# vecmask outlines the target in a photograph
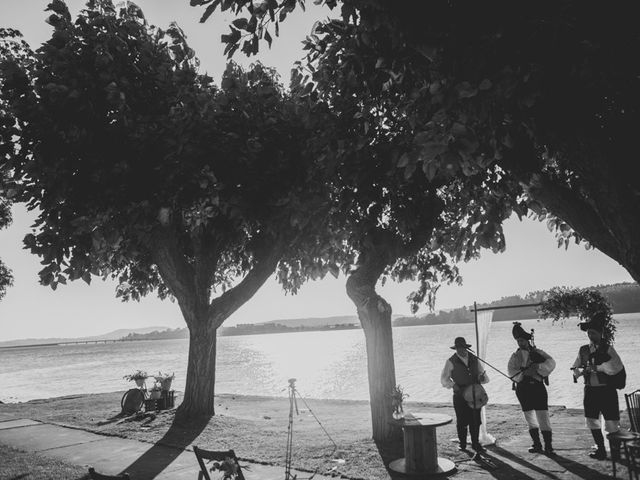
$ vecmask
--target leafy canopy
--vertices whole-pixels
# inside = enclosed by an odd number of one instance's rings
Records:
[[[640,118],[640,63],[631,60],[640,52],[640,34],[634,23],[635,3],[626,1],[603,11],[601,2],[570,0],[525,2],[411,1],[399,6],[380,0],[320,0],[316,2],[339,10],[339,18],[320,21],[306,41],[311,55],[336,56],[348,85],[376,85],[384,89],[405,91],[427,108],[439,104],[442,108],[432,114],[432,128],[416,131],[416,140],[423,144],[422,154],[427,161],[418,161],[417,169],[410,157],[404,161],[408,171],[418,171],[421,165],[429,176],[449,165],[466,170],[487,161],[497,164],[503,173],[522,183],[531,213],[541,219],[549,218],[549,227],[557,232],[560,246],[584,239],[624,265],[635,278],[640,277],[639,234],[637,229],[639,184],[629,154],[635,150],[637,126]],[[230,34],[222,37],[230,54],[241,44],[257,50],[261,41],[272,44],[265,32],[276,29],[292,10],[304,6],[305,1],[281,0],[250,2],[243,0],[192,0],[190,4],[207,6],[203,21],[218,7],[232,10],[238,17]],[[377,60],[366,67],[356,53],[368,48]],[[336,41],[349,46],[341,50],[335,48]],[[517,188],[512,194],[515,198],[522,193]],[[420,94],[419,79],[426,90]]]
[[[311,229],[323,233],[322,213],[325,209],[325,169],[316,168],[314,131],[323,129],[325,109],[319,104],[308,106],[284,91],[273,71],[257,63],[248,72],[230,63],[218,88],[207,75],[199,73],[197,60],[177,24],[164,30],[149,26],[140,10],[132,3],[117,9],[110,0],[92,0],[73,22],[64,2],[56,0],[49,5],[49,23],[55,27],[51,40],[32,53],[14,31],[12,47],[3,49],[0,72],[3,129],[0,137],[1,169],[13,178],[9,191],[13,198],[40,212],[32,233],[25,238],[25,245],[42,258],[41,283],[52,286],[80,278],[89,283],[91,274],[120,280],[119,297],[136,299],[156,289],[161,297],[176,293],[159,270],[159,263],[198,283],[208,289],[202,293],[208,301],[211,290],[226,291],[266,257],[294,256],[310,237],[303,234]],[[160,257],[159,251],[170,251],[169,257]]]

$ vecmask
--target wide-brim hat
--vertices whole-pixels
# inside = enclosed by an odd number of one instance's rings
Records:
[[[604,328],[604,324],[603,323],[599,321],[595,321],[591,320],[592,321],[584,321],[579,323],[578,325],[582,331],[594,330],[599,332],[603,332]]]
[[[467,343],[464,337],[456,337],[454,341],[454,346],[449,347],[452,349],[463,348],[469,348],[472,346],[471,345]]]
[[[527,340],[527,341],[531,339],[532,335],[524,330],[519,322],[513,322],[514,324],[512,331],[513,338],[517,340],[521,338]]]
[[[596,314],[588,320],[582,321],[578,325],[582,331],[594,330],[599,332],[603,332],[605,326],[606,316],[602,314]]]

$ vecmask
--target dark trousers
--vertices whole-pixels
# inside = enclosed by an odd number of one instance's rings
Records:
[[[523,411],[538,410],[548,410],[548,394],[543,382],[526,378],[518,383],[516,389],[516,394]]]
[[[620,420],[618,396],[616,389],[610,385],[593,387],[589,386],[585,386],[584,391],[584,400],[583,402],[585,417],[590,418],[598,419],[601,413],[605,420]]]
[[[469,432],[471,437],[472,445],[477,445],[479,442],[479,431],[481,423],[481,409],[472,409],[468,404],[461,394],[454,394],[453,399],[454,411],[455,409],[457,427],[459,436],[463,430],[466,436],[466,428],[469,427]]]

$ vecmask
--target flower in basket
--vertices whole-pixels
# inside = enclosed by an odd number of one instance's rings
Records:
[[[141,370],[137,370],[136,372],[123,376],[124,379],[130,381],[134,381],[139,387],[143,386],[145,381],[148,377],[149,376],[146,372]]]
[[[213,462],[210,471],[214,472],[218,471],[223,473],[221,480],[234,480],[238,478],[239,474],[239,466],[237,462],[234,458],[229,457],[225,457],[224,461],[220,462]],[[248,467],[244,466],[243,469],[248,470]]]
[[[176,375],[173,373],[170,375],[167,373],[158,372],[158,375],[154,375],[155,380],[160,386],[162,391],[169,391],[171,387],[172,381]]]
[[[392,390],[390,394],[394,413],[399,413],[403,412],[403,403],[404,399],[409,397],[409,395],[405,393],[400,385],[396,385]]]

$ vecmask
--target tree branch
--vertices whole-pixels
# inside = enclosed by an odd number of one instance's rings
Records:
[[[265,251],[261,254],[256,256],[256,260],[255,264],[239,284],[212,300],[208,308],[207,318],[218,328],[226,319],[251,298],[274,272],[282,256],[284,249],[281,242],[276,241]]]

